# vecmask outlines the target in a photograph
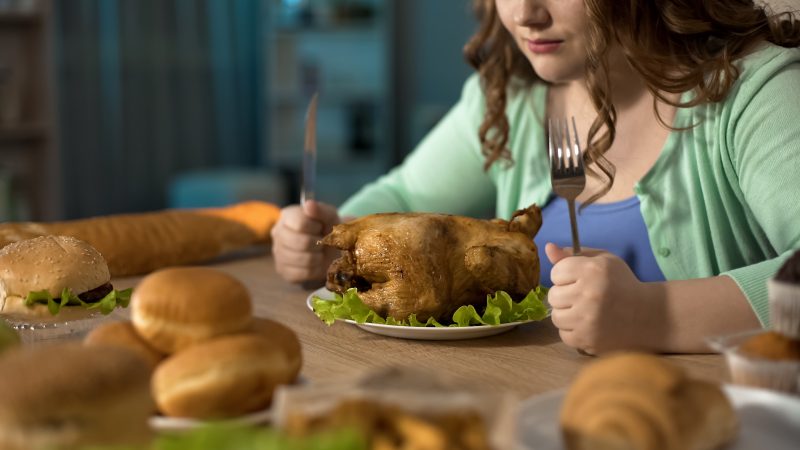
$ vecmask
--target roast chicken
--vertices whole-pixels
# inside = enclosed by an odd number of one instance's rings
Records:
[[[341,257],[332,263],[328,271],[326,286],[331,291],[342,293],[356,287],[363,302],[382,316],[403,320],[414,314],[422,322],[432,317],[438,320],[449,315],[464,304],[485,305],[486,295],[502,289],[519,300],[539,284],[539,264],[537,248],[532,239],[541,226],[541,210],[537,205],[515,212],[510,221],[500,219],[484,220],[452,215],[428,213],[385,213],[369,215],[337,226],[321,240],[322,244],[343,250]]]

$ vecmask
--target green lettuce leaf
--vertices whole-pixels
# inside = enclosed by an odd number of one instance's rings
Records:
[[[113,290],[100,300],[88,306],[89,309],[94,309],[99,308],[102,314],[106,315],[109,314],[118,306],[126,308],[129,304],[132,292],[131,288],[121,291]]]
[[[220,449],[241,450],[368,450],[368,445],[363,434],[351,429],[318,432],[306,437],[292,437],[273,429],[244,426],[210,425],[187,432],[176,434],[165,434],[159,437],[150,448],[154,450],[216,450]]]
[[[549,310],[545,303],[547,289],[539,285],[527,294],[525,298],[518,302],[513,300],[510,295],[503,291],[498,291],[493,294],[487,294],[486,305],[481,315],[473,305],[466,305],[457,309],[448,322],[453,322],[445,325],[431,318],[424,322],[419,321],[414,313],[404,320],[397,320],[393,318],[384,318],[364,304],[361,300],[355,288],[348,289],[343,295],[334,292],[334,299],[323,299],[317,296],[312,297],[312,306],[316,315],[327,324],[331,325],[337,320],[352,320],[360,324],[368,323],[420,327],[464,327],[476,325],[497,325],[514,322],[542,320],[549,315]]]
[[[113,290],[101,299],[94,302],[85,302],[76,295],[68,288],[64,288],[57,302],[47,290],[29,292],[24,302],[25,306],[32,306],[36,303],[42,303],[46,304],[51,315],[57,315],[62,307],[67,305],[76,306],[80,305],[88,309],[99,309],[102,314],[106,315],[111,313],[117,306],[128,307],[133,289],[126,289],[121,291]]]

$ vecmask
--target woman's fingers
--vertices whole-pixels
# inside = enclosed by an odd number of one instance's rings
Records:
[[[294,250],[286,246],[273,246],[273,254],[277,271],[286,280],[292,282],[302,282],[312,280],[324,280],[330,263],[329,255],[324,250],[308,251],[300,251]]]
[[[316,266],[324,263],[325,255],[322,250],[316,251],[299,251],[283,246],[275,250],[275,257],[281,261],[282,265],[286,265],[299,267],[310,266]]]
[[[293,205],[282,210],[280,219],[276,226],[279,230],[281,227],[295,232],[300,233],[318,236],[322,236],[325,227],[323,223],[305,214],[304,209],[297,205]]]
[[[597,354],[596,349],[590,344],[583,339],[582,339],[580,334],[573,330],[559,330],[559,335],[562,341],[567,345],[578,350],[579,353],[586,356],[592,356]]]
[[[551,312],[551,319],[553,323],[559,330],[570,331],[574,330],[578,326],[579,318],[575,313],[575,309],[570,308],[564,309],[553,309]]]
[[[559,262],[565,258],[571,255],[571,250],[569,252],[553,243],[547,243],[545,246],[545,253],[548,258],[553,265],[557,264]]]
[[[581,293],[580,286],[573,284],[568,285],[555,285],[549,289],[547,298],[548,302],[553,309],[568,309],[572,307],[580,297]]]
[[[332,228],[339,220],[335,207],[314,201],[309,201],[302,205],[293,205],[282,209],[279,221],[271,231],[272,241],[272,250],[277,272],[287,281],[299,283],[309,281],[317,281],[325,279],[328,266],[335,257],[335,252],[326,249],[318,243]]]
[[[315,267],[301,267],[286,265],[280,265],[275,268],[284,280],[293,283],[301,283],[311,281],[324,281],[325,277],[325,272]]]
[[[273,247],[284,248],[294,251],[322,251],[318,242],[321,238],[321,236],[307,234],[288,229],[276,230],[275,236],[273,235],[274,240]]]
[[[562,249],[553,244],[548,243],[545,249],[551,261],[555,261],[551,272],[551,279],[553,284],[558,286],[572,284],[583,278],[594,276],[597,268],[605,263],[608,258],[614,256],[603,250],[588,248],[584,248],[581,255],[573,257],[571,249]]]
[[[302,211],[306,217],[321,225],[320,234],[325,234],[329,233],[334,225],[340,223],[340,219],[337,210],[334,206],[313,200],[308,200],[302,206]]]

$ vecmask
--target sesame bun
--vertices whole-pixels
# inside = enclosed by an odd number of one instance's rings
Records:
[[[248,329],[251,325],[252,308],[249,293],[243,284],[228,274],[214,269],[199,267],[184,267],[159,270],[145,277],[135,289],[132,299],[132,323],[141,337],[161,353],[171,354],[199,342],[221,335],[237,333]]]
[[[295,332],[286,326],[276,321],[264,318],[253,318],[252,332],[263,337],[281,349],[288,359],[290,368],[288,383],[293,382],[298,376],[302,366],[302,356],[301,345]]]
[[[238,416],[265,408],[270,405],[275,387],[288,381],[293,370],[283,350],[263,337],[252,333],[217,338],[182,351],[170,357],[160,364],[153,375],[151,389],[159,409],[165,415],[177,417],[188,417],[202,419],[215,419]]]
[[[138,443],[149,437],[147,420],[154,410],[154,404],[149,392],[149,371],[144,363],[130,352],[111,348],[89,348],[76,343],[60,343],[12,350],[0,357],[0,373],[13,377],[0,385],[0,446],[3,450],[54,448],[82,448],[89,445],[109,445]]]
[[[48,291],[53,298],[60,298],[63,290],[67,287],[76,296],[106,285],[110,280],[109,269],[102,255],[93,247],[87,243],[72,237],[51,235],[25,240],[10,244],[0,249],[0,315],[46,317],[51,316],[46,304],[37,303],[30,307],[23,304],[29,292]],[[60,319],[65,320],[86,316],[91,312],[82,307],[66,307]],[[74,317],[68,317],[72,309]]]
[[[91,331],[84,339],[84,344],[88,346],[112,346],[121,347],[130,350],[145,361],[152,370],[165,358],[165,355],[159,352],[142,339],[137,333],[131,322],[127,321],[117,321],[104,324]]]

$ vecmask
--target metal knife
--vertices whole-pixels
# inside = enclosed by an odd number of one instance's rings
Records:
[[[318,93],[314,93],[307,110],[305,122],[305,133],[302,172],[302,181],[300,197],[300,204],[303,205],[306,200],[315,200],[316,173],[316,153],[317,148],[316,141],[316,116],[318,97]]]

